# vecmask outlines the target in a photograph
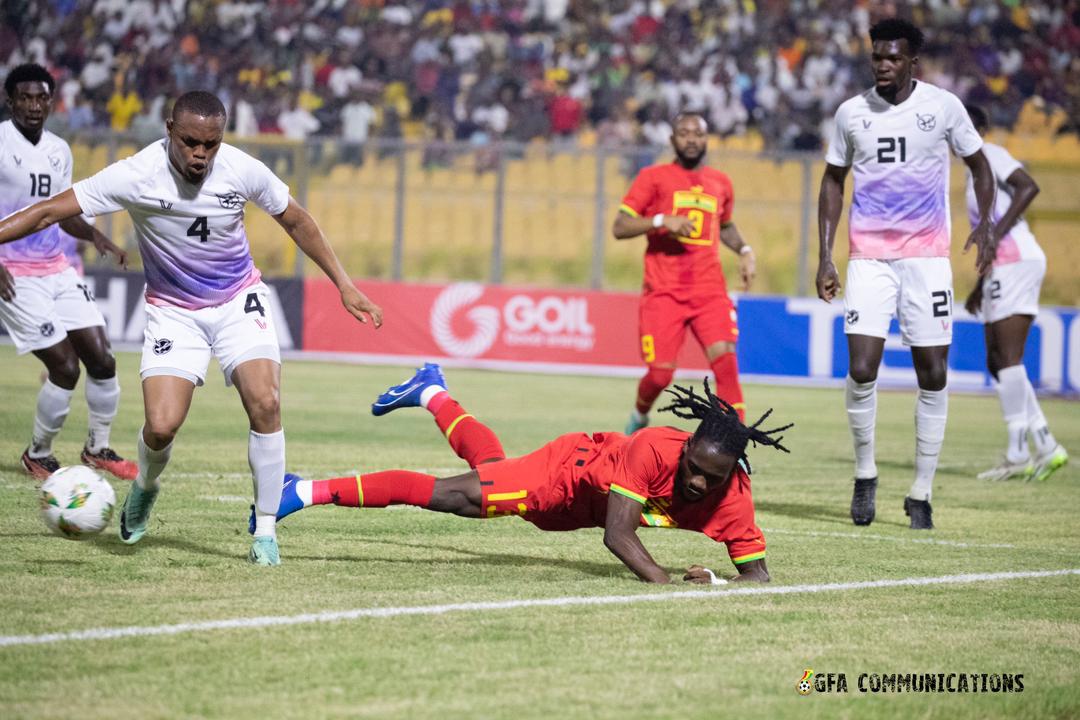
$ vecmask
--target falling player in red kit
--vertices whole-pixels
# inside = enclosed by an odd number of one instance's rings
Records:
[[[739,573],[735,580],[768,581],[763,533],[755,522],[746,447],[749,441],[788,452],[775,435],[792,425],[765,431],[757,429],[768,414],[747,428],[730,405],[712,394],[706,380],[704,396],[676,385],[672,404],[662,410],[701,421],[694,433],[670,427],[650,428],[628,436],[618,432],[565,434],[523,457],[507,459],[497,436],[450,397],[439,365],[426,364],[414,377],[382,394],[371,408],[376,416],[404,407],[423,407],[431,412],[454,452],[473,468],[465,474],[442,478],[402,469],[315,481],[286,475],[278,519],[311,505],[330,504],[362,508],[407,504],[473,519],[517,515],[544,530],[570,530],[589,527],[605,527],[604,544],[643,581],[667,584],[671,579],[644,548],[636,532],[640,525],[698,531],[724,544]],[[694,564],[683,577],[689,582],[722,584],[712,571]]]
[[[716,378],[718,396],[733,406],[743,420],[745,411],[736,354],[738,332],[736,312],[728,293],[718,253],[720,242],[739,255],[743,290],[749,290],[755,274],[755,258],[751,247],[743,241],[732,219],[733,191],[729,176],[702,163],[707,149],[707,125],[702,115],[685,112],[676,117],[671,141],[677,158],[674,162],[647,167],[638,174],[622,202],[612,230],[616,240],[647,235],[644,265],[643,295],[639,307],[639,328],[642,357],[648,369],[639,384],[635,406],[625,430],[628,434],[648,425],[648,414],[657,397],[673,380],[676,360],[689,328],[702,347]]]

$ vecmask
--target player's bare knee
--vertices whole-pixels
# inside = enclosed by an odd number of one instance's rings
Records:
[[[73,354],[67,354],[62,357],[56,359],[54,362],[50,362],[47,367],[49,375],[49,379],[53,384],[66,389],[73,389],[76,385],[80,376],[80,370],[78,358]]]
[[[248,406],[249,419],[253,428],[258,432],[275,432],[280,424],[280,400],[277,391],[266,393],[259,397],[249,401]]]
[[[852,363],[849,368],[849,374],[854,381],[861,384],[873,382],[877,379],[878,368],[869,361],[858,361]]]
[[[93,358],[84,362],[88,376],[97,380],[104,380],[114,377],[116,373],[116,365],[114,356],[110,353],[105,353],[99,357]]]
[[[947,383],[947,367],[944,365],[934,365],[917,371],[918,386],[923,390],[936,391],[944,389]]]

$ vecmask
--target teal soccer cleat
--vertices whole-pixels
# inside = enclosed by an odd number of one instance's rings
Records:
[[[249,561],[253,564],[261,566],[277,566],[281,563],[279,554],[279,550],[276,538],[269,536],[259,536],[254,538],[249,554]]]
[[[120,539],[127,544],[135,544],[142,538],[146,531],[150,513],[160,489],[147,490],[140,487],[137,483],[133,483],[124,503],[120,518],[119,533]]]

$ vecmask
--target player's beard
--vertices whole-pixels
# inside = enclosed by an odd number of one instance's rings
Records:
[[[675,152],[678,160],[680,164],[687,168],[692,169],[698,166],[701,162],[705,154],[705,148],[701,148],[696,154],[689,154],[676,149]]]

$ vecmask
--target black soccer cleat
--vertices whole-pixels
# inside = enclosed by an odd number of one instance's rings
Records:
[[[935,528],[932,521],[932,508],[929,500],[915,500],[909,497],[905,497],[904,504],[904,508],[905,514],[911,518],[910,529],[925,529],[927,530]]]
[[[876,491],[878,481],[877,477],[863,479],[855,478],[853,494],[850,511],[853,523],[858,526],[869,526],[874,519],[876,511],[875,507]]]

